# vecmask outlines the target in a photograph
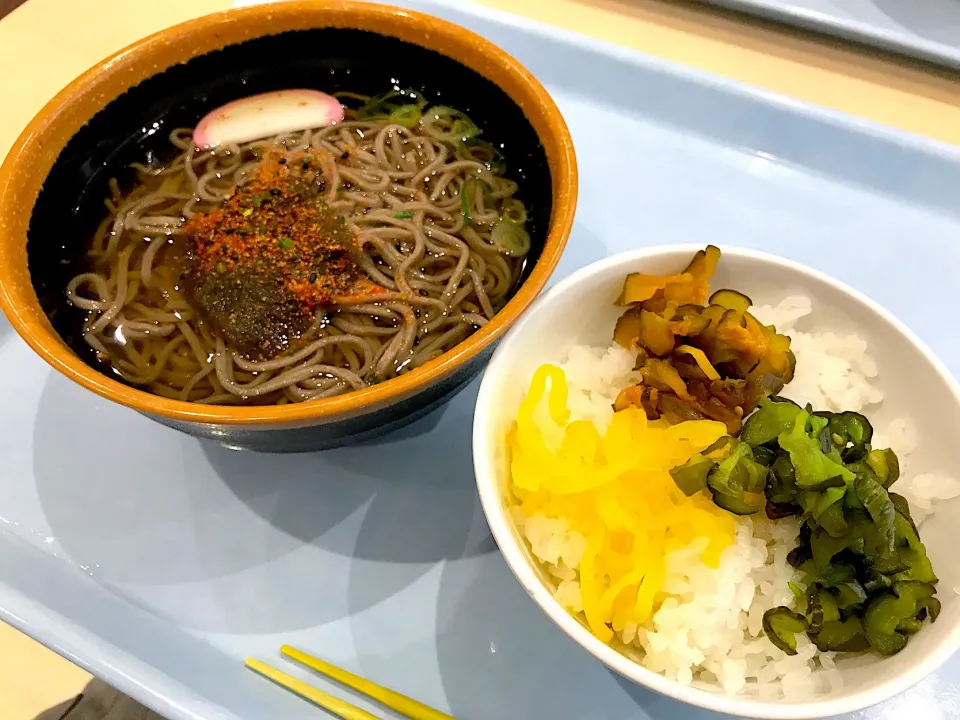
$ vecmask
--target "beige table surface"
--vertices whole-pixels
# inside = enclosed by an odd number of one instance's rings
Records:
[[[479,0],[484,3],[819,104],[952,143],[960,143],[960,75],[924,65],[699,6],[685,0]],[[55,92],[89,65],[144,35],[188,18],[227,8],[231,0],[31,0],[0,22],[0,157],[4,156],[24,125]],[[41,711],[78,693],[90,678],[84,672],[0,622],[0,720],[31,720]]]

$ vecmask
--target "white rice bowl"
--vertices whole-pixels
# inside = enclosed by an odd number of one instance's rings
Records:
[[[705,537],[667,556],[667,574],[662,589],[671,596],[644,626],[629,625],[615,634],[616,647],[642,665],[680,683],[718,683],[727,694],[749,693],[759,697],[796,699],[842,687],[842,676],[835,668],[835,652],[821,652],[804,636],[798,636],[798,654],[790,657],[767,640],[761,626],[764,611],[794,602],[789,582],[803,586],[802,576],[786,562],[787,553],[795,547],[801,521],[793,517],[773,521],[759,515],[739,518],[735,542],[723,552],[719,568],[709,568],[698,559],[707,542]],[[789,296],[776,306],[758,306],[752,310],[759,321],[791,336],[797,363],[796,376],[781,394],[802,405],[810,402],[816,410],[855,411],[872,418],[884,399],[875,381],[878,369],[866,341],[857,334],[815,331],[812,301],[803,295]],[[571,420],[591,420],[602,433],[613,416],[612,405],[619,391],[641,380],[632,370],[637,354],[611,342],[607,347],[574,346],[560,366],[567,378]],[[527,517],[515,510],[514,522],[543,570],[552,580],[555,600],[584,622],[577,569],[587,541],[563,520],[539,515]],[[917,444],[910,421],[899,417],[876,431],[875,447],[891,447],[902,461],[902,475],[895,488],[918,510],[918,520],[935,512],[934,503],[960,496],[960,482],[946,475],[909,476],[909,457]],[[545,423],[541,430],[548,434],[552,428]]]
[[[609,647],[588,633],[580,606],[577,567],[586,541],[559,519],[524,515],[511,505],[505,437],[534,370],[546,361],[562,366],[568,379],[571,419],[590,419],[602,430],[612,418],[611,404],[620,390],[638,379],[632,371],[634,354],[611,344],[612,326],[620,311],[612,305],[626,272],[668,273],[682,267],[698,247],[640,251],[600,262],[577,273],[546,294],[503,341],[485,375],[475,418],[474,456],[481,499],[496,540],[521,583],[550,616],[579,643],[618,672],[656,690],[703,707],[746,717],[808,718],[858,710],[905,689],[939,665],[960,643],[960,615],[956,596],[960,578],[950,559],[952,527],[960,518],[960,483],[946,472],[960,464],[960,454],[951,439],[951,428],[960,427],[960,398],[955,382],[905,329],[866,299],[810,270],[762,254],[725,248],[712,288],[731,287],[747,293],[757,304],[752,311],[762,321],[791,336],[797,360],[796,377],[781,394],[819,409],[863,411],[876,428],[874,446],[893,448],[901,460],[902,474],[894,489],[907,498],[941,582],[937,591],[945,609],[936,623],[912,637],[906,649],[892,658],[821,653],[801,633],[796,656],[788,656],[772,645],[762,632],[761,619],[766,609],[794,602],[788,582],[803,583],[785,558],[797,542],[798,519],[771,521],[759,515],[739,519],[734,544],[723,552],[718,569],[701,564],[697,542],[668,556],[664,590],[672,594],[643,626],[619,629]],[[896,381],[911,372],[912,386]]]

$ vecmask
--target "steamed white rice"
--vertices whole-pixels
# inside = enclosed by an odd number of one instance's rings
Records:
[[[790,657],[767,640],[760,625],[765,610],[794,602],[789,583],[800,583],[800,576],[785,560],[799,533],[799,520],[791,518],[772,522],[761,516],[740,517],[734,543],[723,552],[718,569],[709,568],[698,559],[707,542],[704,538],[668,555],[663,591],[670,595],[645,625],[615,628],[613,646],[650,669],[684,684],[718,684],[728,694],[744,693],[764,699],[802,699],[816,693],[838,689],[843,684],[832,653],[821,653],[803,634],[798,636],[798,654]],[[878,370],[864,339],[855,334],[803,331],[803,320],[813,312],[810,298],[792,295],[776,306],[755,307],[752,311],[759,320],[790,336],[797,361],[797,374],[783,394],[801,404],[809,402],[817,409],[874,412],[884,398],[875,381]],[[571,419],[587,419],[604,431],[613,417],[612,404],[619,391],[641,379],[632,369],[636,355],[614,344],[606,348],[575,346],[562,366],[567,378]],[[578,569],[587,541],[563,520],[537,515],[527,518],[515,509],[513,519],[554,584],[556,601],[583,621]],[[908,457],[917,443],[907,420],[900,418],[877,430],[875,445],[892,448],[900,457],[903,474],[895,489],[907,498],[918,522],[933,512],[937,502],[960,496],[960,481],[940,475],[908,476]]]

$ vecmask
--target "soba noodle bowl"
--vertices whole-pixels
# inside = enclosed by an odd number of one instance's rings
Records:
[[[136,164],[137,183],[126,193],[112,180],[109,213],[91,242],[86,269],[68,282],[69,302],[86,313],[82,336],[95,352],[99,367],[128,383],[165,397],[208,404],[278,404],[323,398],[359,389],[416,368],[450,349],[486,323],[505,304],[516,284],[529,246],[524,206],[514,197],[518,185],[505,177],[502,158],[463,114],[446,107],[429,107],[414,93],[393,93],[377,98],[346,94],[336,96],[345,104],[362,105],[335,125],[202,151],[195,149],[190,129],[178,129],[169,134],[175,158],[167,163]],[[321,204],[340,217],[356,242],[353,258],[366,286],[377,287],[377,293],[356,293],[311,308],[308,322],[291,321],[281,340],[262,353],[237,345],[197,300],[184,278],[197,271],[197,253],[203,248],[183,238],[193,223],[211,219],[253,179],[271,151],[286,158],[322,157]],[[275,239],[284,248],[311,241],[311,237]]]

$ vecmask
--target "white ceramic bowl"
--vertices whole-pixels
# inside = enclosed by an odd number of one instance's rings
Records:
[[[943,503],[934,516],[921,525],[921,534],[940,578],[939,593],[944,608],[937,622],[912,638],[904,651],[888,659],[866,656],[841,660],[838,664],[844,678],[844,689],[796,702],[764,701],[746,696],[727,696],[717,687],[681,685],[637,664],[601,642],[552,598],[550,586],[515,529],[504,504],[509,465],[504,440],[533,371],[544,362],[563,362],[571,347],[578,344],[609,345],[619,310],[613,304],[629,271],[662,274],[680,271],[700,246],[671,246],[646,249],[614,256],[579,270],[546,292],[503,339],[485,372],[475,412],[473,445],[476,476],[481,501],[494,537],[516,577],[536,603],[578,644],[618,673],[657,692],[697,706],[741,717],[780,719],[825,717],[859,710],[897,695],[939,667],[960,645],[960,598],[954,588],[960,587],[960,565],[955,560],[955,529],[960,523],[960,499]],[[863,295],[822,274],[789,261],[752,251],[722,246],[723,254],[711,288],[731,287],[745,292],[757,304],[775,304],[788,294],[805,294],[813,299],[816,330],[855,331],[866,339],[880,369],[876,382],[886,396],[878,411],[869,413],[877,428],[902,415],[912,423],[920,443],[905,468],[912,475],[925,472],[960,473],[960,445],[954,437],[960,425],[960,387],[932,352],[900,322]]]

